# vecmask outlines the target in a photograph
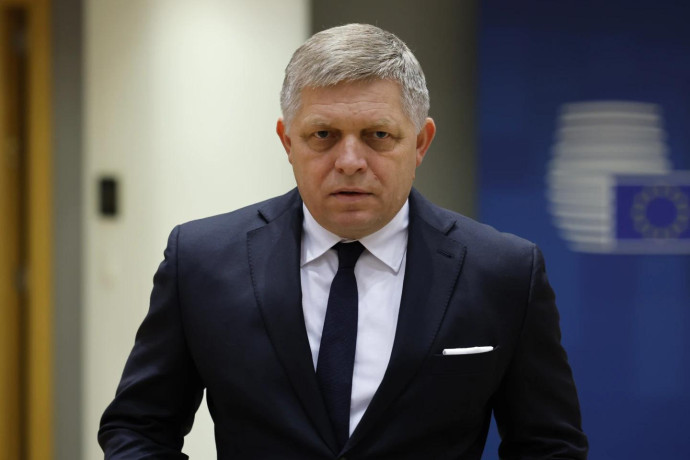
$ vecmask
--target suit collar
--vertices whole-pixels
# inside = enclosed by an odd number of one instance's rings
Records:
[[[259,208],[259,214],[267,224],[247,233],[250,272],[256,298],[269,337],[291,383],[308,416],[325,443],[335,454],[337,445],[315,375],[303,314],[299,262],[303,214],[299,195],[296,189],[287,194],[265,203]]]
[[[363,246],[376,258],[396,273],[400,270],[406,249],[409,219],[409,202],[406,201],[393,219],[382,228],[372,234],[359,239]],[[303,203],[304,220],[300,263],[300,267],[319,258],[336,244],[343,239],[320,225],[310,213]]]
[[[269,223],[285,213],[295,212],[299,212],[301,218],[301,210],[302,200],[296,187],[285,194],[263,202],[258,205],[258,212],[261,218],[267,223]]]
[[[368,408],[342,453],[345,453],[368,435],[375,432],[383,414],[403,391],[422,366],[429,355],[459,277],[466,250],[465,246],[448,236],[456,221],[454,216],[429,202],[413,189],[410,195],[410,220],[405,278],[395,338],[390,361],[383,379]]]

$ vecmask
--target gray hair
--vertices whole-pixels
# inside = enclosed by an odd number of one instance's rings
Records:
[[[315,34],[295,51],[285,71],[285,76],[281,93],[281,108],[285,125],[288,126],[299,109],[302,90],[307,87],[324,87],[333,86],[346,81],[362,81],[380,79],[387,79],[397,82],[401,89],[403,111],[420,131],[429,111],[429,96],[424,75],[419,63],[405,43],[393,34],[368,24],[349,24],[328,29]]]

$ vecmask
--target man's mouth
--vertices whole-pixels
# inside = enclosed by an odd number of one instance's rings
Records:
[[[344,189],[335,191],[332,195],[339,198],[350,199],[362,198],[370,195],[370,193],[362,190],[352,189]]]
[[[339,189],[341,190],[337,190],[332,194],[341,195],[364,195],[369,194],[369,193],[363,190],[357,189]]]

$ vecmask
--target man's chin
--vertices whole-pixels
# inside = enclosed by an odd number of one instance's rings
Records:
[[[379,230],[383,226],[378,218],[370,212],[360,212],[348,213],[343,216],[339,216],[333,220],[331,227],[327,229],[343,238],[352,239],[360,239]]]

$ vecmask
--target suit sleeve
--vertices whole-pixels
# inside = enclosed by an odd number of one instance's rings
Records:
[[[494,413],[502,440],[499,452],[500,459],[586,459],[588,447],[587,439],[581,428],[581,418],[576,390],[565,352],[560,343],[559,317],[555,303],[555,297],[547,278],[542,254],[536,246],[532,249],[532,269],[529,293],[522,328],[512,361],[502,383],[494,409]]]
[[[133,349],[128,359],[114,399],[102,416],[98,439],[107,459],[187,459],[181,452],[184,437],[191,429],[195,413],[201,401],[203,388],[200,378],[187,348],[180,312],[177,275],[179,226],[170,235],[164,258],[155,275],[149,311],[138,331]]]

